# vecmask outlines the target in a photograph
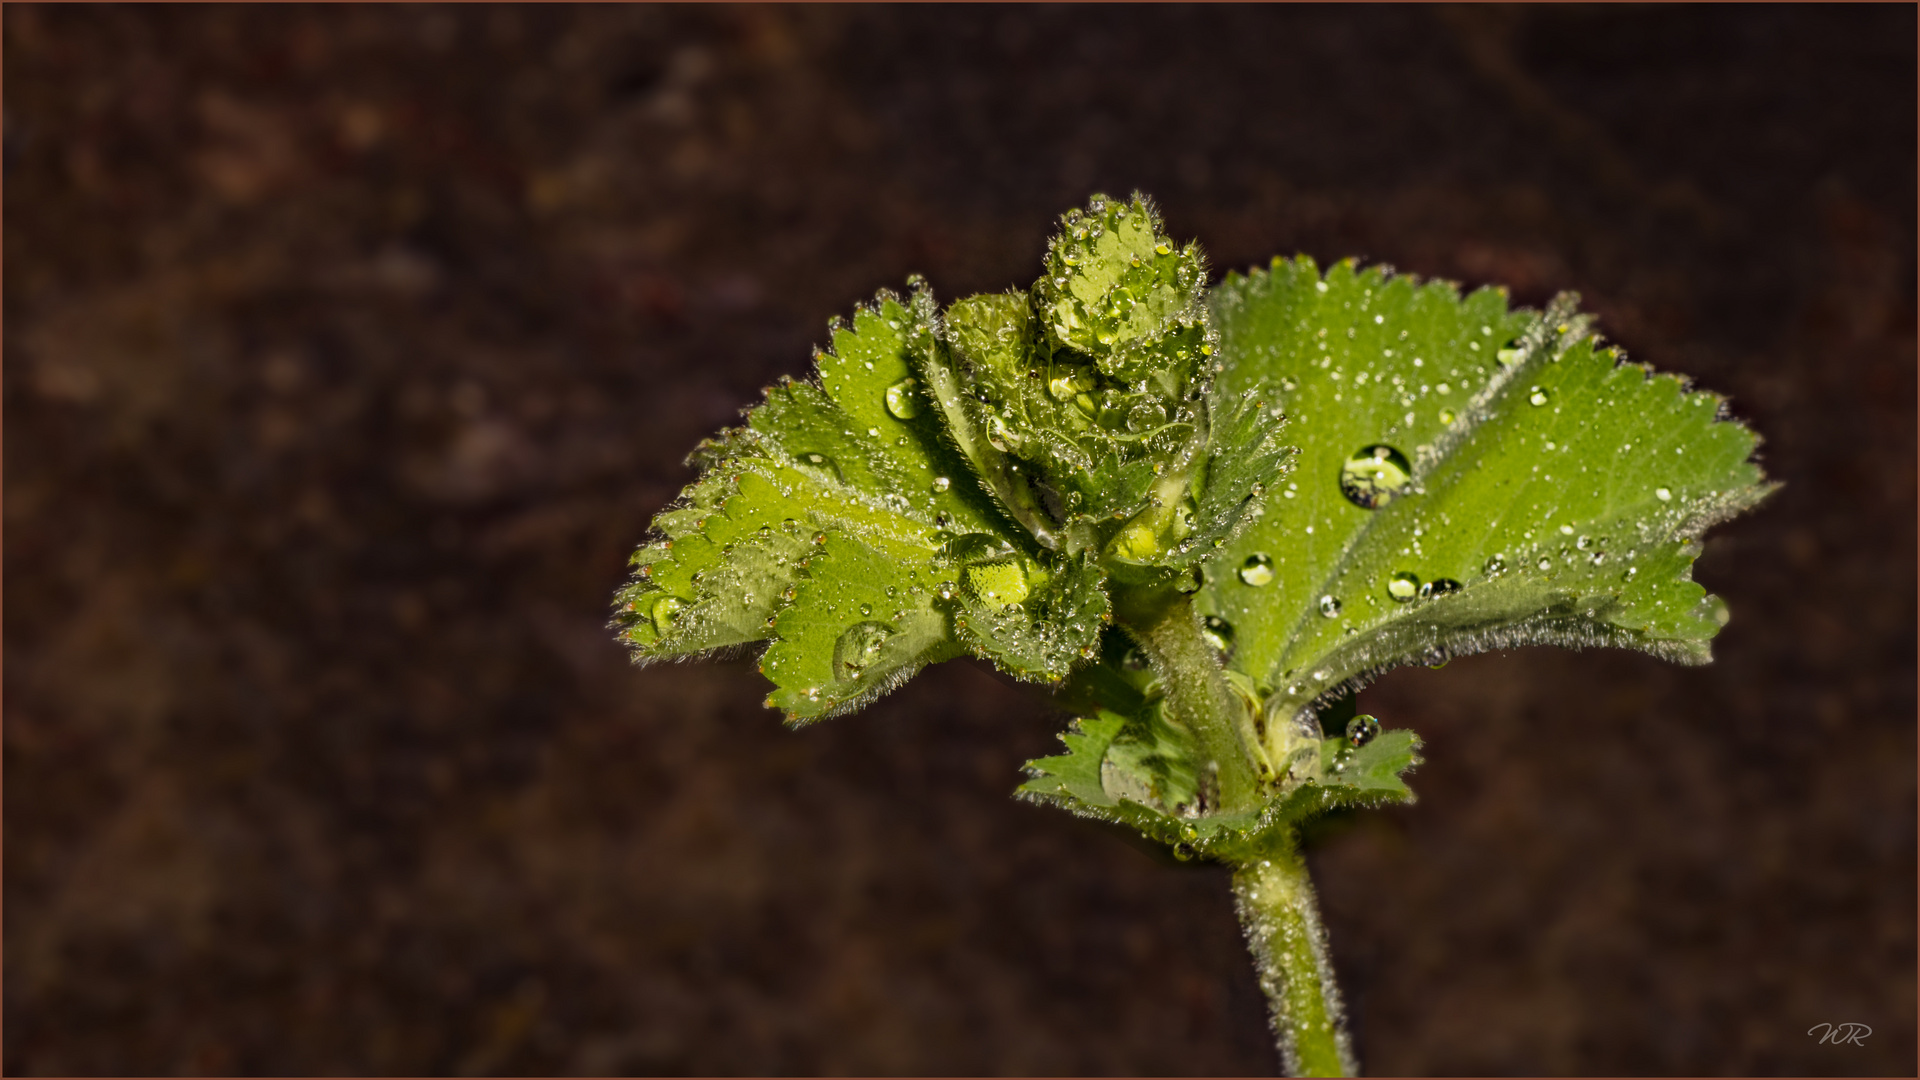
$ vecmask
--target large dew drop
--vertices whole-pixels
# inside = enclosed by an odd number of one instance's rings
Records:
[[[1351,746],[1358,748],[1366,745],[1378,735],[1382,725],[1375,716],[1362,714],[1353,717],[1347,722],[1345,736]]]
[[[1318,603],[1318,610],[1325,618],[1333,618],[1339,615],[1343,607],[1342,601],[1337,597],[1330,594],[1321,597]]]
[[[1248,557],[1238,572],[1241,580],[1247,585],[1257,587],[1268,585],[1275,579],[1272,559],[1265,554],[1257,553]]]
[[[921,402],[917,388],[917,381],[910,377],[901,380],[888,388],[885,392],[885,407],[890,414],[899,419],[908,420],[918,416],[921,410]]]
[[[1461,587],[1460,583],[1454,580],[1445,578],[1439,578],[1419,585],[1418,594],[1422,600],[1458,592]]]
[[[833,666],[834,678],[842,683],[856,681],[866,669],[879,659],[886,643],[895,633],[890,626],[879,622],[867,621],[855,624],[842,633],[834,643]]]
[[[1351,503],[1364,509],[1376,509],[1388,502],[1411,483],[1411,466],[1407,458],[1397,449],[1385,444],[1374,444],[1357,451],[1342,467],[1339,480],[1342,493]]]
[[[1387,584],[1387,592],[1394,601],[1403,603],[1411,601],[1421,593],[1421,579],[1413,573],[1404,571],[1392,575]]]

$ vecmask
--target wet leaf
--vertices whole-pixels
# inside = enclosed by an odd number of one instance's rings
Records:
[[[1198,605],[1236,628],[1234,667],[1274,692],[1267,706],[1270,732],[1386,668],[1520,644],[1621,645],[1682,662],[1703,663],[1725,610],[1688,576],[1702,530],[1757,502],[1771,489],[1750,459],[1758,440],[1747,428],[1722,418],[1719,399],[1632,364],[1600,343],[1566,297],[1545,314],[1509,310],[1503,293],[1487,288],[1461,298],[1447,282],[1426,284],[1342,262],[1324,276],[1301,258],[1224,282],[1212,295],[1225,361],[1222,389],[1279,393],[1291,420],[1287,437],[1299,448],[1295,472],[1261,517],[1221,553],[1227,567],[1257,555],[1271,561],[1273,581],[1255,587],[1234,574],[1213,573]]]

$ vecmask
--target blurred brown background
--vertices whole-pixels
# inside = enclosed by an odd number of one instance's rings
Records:
[[[803,373],[828,318],[922,270],[945,298],[1030,281],[1055,216],[1093,191],[1148,190],[1223,270],[1298,251],[1512,288],[1529,305],[1573,287],[1633,356],[1729,394],[1785,489],[1756,515],[1720,529],[1697,573],[1734,611],[1711,668],[1679,669],[1637,655],[1527,650],[1395,673],[1362,695],[1363,707],[1428,739],[1418,807],[1360,815],[1324,828],[1314,860],[1364,1064],[1374,1073],[1914,1073],[1915,1065],[1915,12],[1913,7],[1405,8],[5,7],[5,1068],[9,1073],[1266,1073],[1276,1064],[1220,870],[1161,862],[1113,833],[1007,797],[1062,723],[983,667],[946,664],[860,716],[784,731],[748,661],[633,670],[602,626],[627,553],[688,477],[682,456],[778,375]],[[1818,1046],[1819,1022],[1870,1024],[1865,1046]]]

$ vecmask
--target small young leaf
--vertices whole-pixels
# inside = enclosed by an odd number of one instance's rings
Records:
[[[1055,805],[1081,816],[1130,825],[1151,838],[1183,847],[1187,852],[1232,860],[1258,849],[1265,838],[1333,809],[1412,801],[1413,795],[1401,776],[1420,763],[1418,737],[1405,729],[1388,730],[1358,749],[1340,737],[1316,740],[1307,747],[1313,770],[1258,810],[1240,814],[1196,814],[1193,800],[1198,786],[1192,764],[1192,744],[1183,733],[1159,720],[1150,706],[1131,718],[1106,709],[1074,721],[1061,736],[1067,752],[1027,762],[1028,781],[1015,792],[1021,798]]]
[[[1029,761],[1025,768],[1031,779],[1017,790],[1017,795],[1038,801],[1058,803],[1078,812],[1092,814],[1096,808],[1113,807],[1118,800],[1106,792],[1101,779],[1101,770],[1108,748],[1127,722],[1125,717],[1101,709],[1094,716],[1075,719],[1060,737],[1067,749],[1063,754]]]
[[[1211,557],[1246,524],[1263,512],[1267,492],[1278,487],[1288,475],[1291,449],[1284,441],[1286,420],[1279,404],[1279,394],[1247,389],[1234,401],[1216,401],[1213,407],[1212,452],[1194,514],[1194,531],[1179,547],[1195,553],[1195,559]]]
[[[1009,556],[998,560],[980,562],[964,567],[959,611],[954,620],[957,638],[973,653],[990,659],[1004,671],[1026,681],[1057,683],[1066,677],[1074,665],[1092,657],[1101,630],[1108,617],[1108,601],[1101,572],[1084,557],[1065,557],[1058,572],[1048,577],[1040,565]]]

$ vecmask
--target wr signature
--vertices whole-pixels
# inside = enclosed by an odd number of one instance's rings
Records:
[[[1819,1033],[1818,1043],[1825,1044],[1864,1046],[1864,1039],[1872,1034],[1872,1029],[1868,1025],[1857,1023],[1844,1023],[1837,1025],[1823,1022],[1808,1030],[1810,1036]]]

